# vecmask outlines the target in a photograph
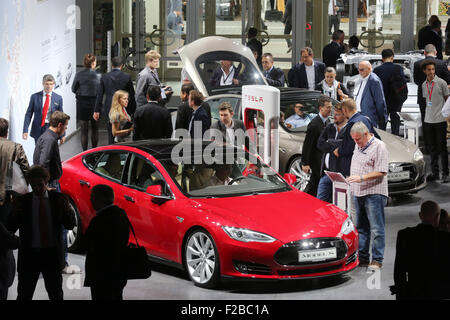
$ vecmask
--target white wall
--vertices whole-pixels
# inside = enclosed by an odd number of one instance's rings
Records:
[[[10,139],[20,143],[24,146],[29,161],[31,164],[34,148],[34,139],[30,137],[27,141],[22,140],[22,133],[24,116],[28,106],[30,97],[34,93],[42,90],[42,78],[44,74],[50,73],[56,78],[57,86],[55,92],[63,96],[64,104],[64,112],[70,115],[68,135],[76,129],[76,107],[74,94],[70,91],[76,70],[76,33],[77,21],[75,0],[28,0],[26,1],[0,1],[0,116],[10,120]]]

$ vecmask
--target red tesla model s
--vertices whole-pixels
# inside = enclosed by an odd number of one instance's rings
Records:
[[[108,184],[114,189],[116,204],[126,211],[135,230],[140,244],[145,246],[150,259],[177,266],[186,270],[195,285],[210,288],[216,286],[222,278],[242,278],[275,279],[318,277],[342,274],[355,268],[358,264],[358,237],[356,229],[346,213],[335,206],[318,200],[294,188],[258,157],[236,147],[222,146],[209,142],[181,142],[177,140],[149,140],[101,147],[87,151],[64,162],[61,183],[62,192],[69,196],[77,214],[78,226],[69,235],[70,250],[74,251],[81,250],[80,243],[83,234],[95,213],[90,203],[90,189],[97,184]]]

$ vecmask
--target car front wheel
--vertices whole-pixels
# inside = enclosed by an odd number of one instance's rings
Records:
[[[189,276],[196,286],[207,288],[212,288],[217,286],[219,282],[220,268],[218,250],[212,237],[209,233],[203,230],[196,230],[190,234],[186,241],[184,258],[185,256],[185,265]]]
[[[291,162],[289,166],[288,173],[295,175],[297,179],[293,186],[301,191],[304,191],[309,182],[310,176],[310,174],[306,174],[302,169],[301,164],[301,156],[296,156]]]

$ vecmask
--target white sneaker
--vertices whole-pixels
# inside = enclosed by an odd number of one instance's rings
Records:
[[[372,261],[369,265],[367,269],[367,273],[373,273],[381,270],[382,268],[382,264],[376,261]]]

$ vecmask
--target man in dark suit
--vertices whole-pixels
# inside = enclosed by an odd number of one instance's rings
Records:
[[[63,111],[63,100],[61,96],[53,92],[55,84],[55,78],[51,75],[45,75],[43,78],[43,86],[44,90],[36,93],[31,96],[28,108],[25,115],[23,130],[23,139],[27,141],[29,126],[34,115],[30,136],[34,138],[36,143],[41,135],[47,130],[51,114],[56,111]],[[60,142],[64,143],[64,138],[62,138]]]
[[[401,112],[402,105],[394,105],[391,98],[394,93],[391,89],[390,84],[391,78],[395,75],[400,75],[406,86],[406,79],[403,70],[401,66],[393,63],[394,59],[394,53],[392,49],[385,49],[381,52],[383,64],[379,66],[374,69],[374,73],[379,77],[383,85],[383,90],[387,107],[387,112],[389,115],[391,122],[391,130],[392,134],[399,135],[400,125],[400,118],[397,112]]]
[[[351,135],[351,129],[355,123],[359,122],[363,122],[369,130],[376,138],[381,140],[379,135],[377,134],[371,121],[368,117],[363,115],[359,112],[357,110],[356,102],[352,99],[345,99],[341,104],[343,113],[348,120],[345,128],[342,134],[342,142],[338,148],[333,151],[334,155],[338,158],[337,165],[337,171],[341,173],[345,176],[349,176],[350,174],[351,163],[354,150],[355,150],[355,143]]]
[[[231,104],[225,101],[219,105],[219,112],[220,120],[214,123],[210,128],[220,132],[220,134],[216,132],[212,138],[220,136],[223,138],[223,141],[233,145],[236,143],[244,145],[245,141],[245,132],[246,130],[243,121],[238,119],[233,119],[234,113]]]
[[[180,93],[180,96],[182,103],[178,108],[177,113],[176,123],[175,126],[175,130],[182,129],[188,130],[193,111],[189,106],[189,97],[190,91],[194,90],[194,87],[192,83],[188,83],[182,85]]]
[[[342,30],[338,30],[332,33],[332,41],[323,48],[323,52],[322,57],[323,57],[323,61],[327,67],[331,67],[336,68],[337,61],[342,53],[345,53],[345,49],[343,45],[345,36],[345,34]]]
[[[65,195],[55,191],[48,191],[49,172],[41,166],[33,166],[27,173],[27,179],[30,183],[33,192],[21,196],[14,201],[12,213],[8,219],[7,228],[14,233],[19,229],[20,235],[20,245],[18,255],[18,300],[31,300],[40,274],[42,273],[48,295],[50,300],[63,300],[62,278],[61,271],[65,267],[63,239],[62,234],[63,227],[69,231],[76,226],[75,214]]]
[[[91,221],[85,234],[84,240],[84,245],[87,251],[85,265],[86,276],[84,286],[91,288],[91,295],[93,300],[123,300],[122,294],[127,281],[124,271],[123,253],[128,245],[129,235],[129,222],[125,211],[114,205],[114,192],[112,188],[106,185],[97,185],[92,189],[91,196],[91,202],[93,207],[96,211],[96,215]]]
[[[436,15],[432,15],[428,21],[429,24],[419,30],[418,37],[418,49],[424,49],[427,44],[431,44],[435,46],[437,53],[437,58],[443,60],[443,54],[442,52],[443,44],[441,26],[441,22]]]
[[[274,66],[274,61],[273,57],[271,53],[264,53],[262,57],[262,59],[263,73],[269,85],[276,87],[284,87],[285,77],[283,70]]]
[[[252,51],[256,51],[257,55],[256,59],[258,66],[261,66],[262,58],[262,43],[256,38],[258,33],[257,29],[253,27],[249,28],[247,35],[248,37],[247,47],[249,47]]]
[[[314,55],[312,49],[308,47],[301,49],[301,58],[300,62],[290,69],[288,73],[288,81],[289,87],[304,88],[311,90],[315,90],[317,84],[321,82],[324,78],[325,70],[325,64],[319,61],[313,59]]]
[[[370,62],[366,61],[362,61],[359,65],[359,73],[361,77],[359,85],[355,90],[356,93],[355,98],[357,105],[357,109],[365,116],[369,117],[374,127],[380,127],[380,129],[385,130],[387,121],[387,110],[385,98],[384,96],[383,85],[379,77],[372,72],[372,66]]]
[[[239,85],[239,77],[240,67],[234,67],[233,62],[229,60],[221,60],[220,62],[221,66],[214,71],[210,81],[211,86],[214,87],[226,86],[235,85]]]
[[[426,60],[430,60],[434,61],[436,65],[436,69],[435,71],[437,76],[447,82],[447,84],[450,84],[450,73],[445,62],[437,58],[437,52],[435,46],[431,44],[426,45],[424,50],[425,58],[414,63],[414,82],[418,85],[417,96],[417,102],[419,106],[422,119],[422,126],[424,122],[426,103],[425,97],[422,92],[422,84],[426,81],[426,76],[422,69],[422,63]]]
[[[425,201],[421,206],[419,215],[421,223],[414,227],[410,227],[400,230],[397,235],[396,252],[394,267],[394,280],[395,286],[392,291],[396,294],[397,300],[411,300],[450,299],[450,277],[448,271],[450,267],[450,234],[436,230],[439,224],[440,210],[439,205],[433,201]]]
[[[308,185],[304,191],[312,196],[316,196],[317,192],[318,183],[320,179],[320,168],[322,153],[317,147],[317,143],[322,131],[330,122],[328,118],[330,116],[332,108],[332,102],[330,98],[326,97],[321,97],[319,100],[319,113],[308,125],[305,139],[303,144],[302,155],[302,170],[306,173],[310,173],[311,175]]]
[[[196,90],[191,90],[189,97],[189,105],[193,110],[193,112],[190,123],[188,128],[191,138],[196,139],[203,139],[205,132],[210,129],[211,125],[211,118],[208,113],[203,106],[203,101],[204,97],[200,92]]]
[[[171,138],[173,129],[171,116],[167,108],[161,106],[162,97],[161,96],[161,90],[159,86],[153,86],[153,85],[148,88],[147,95],[148,104],[139,107],[135,113],[133,121],[134,126],[133,141],[149,139],[156,139]]]
[[[101,112],[103,114],[108,124],[109,124],[109,113],[112,103],[112,99],[116,91],[121,90],[127,91],[129,94],[129,103],[127,109],[128,114],[132,115],[136,109],[135,92],[130,75],[127,74],[121,71],[123,64],[121,57],[114,57],[112,60],[112,71],[103,75],[100,82],[100,87],[97,96],[97,98],[93,116],[95,120],[99,120]],[[114,138],[112,134],[112,126],[107,124],[108,136],[108,144],[114,144]]]

